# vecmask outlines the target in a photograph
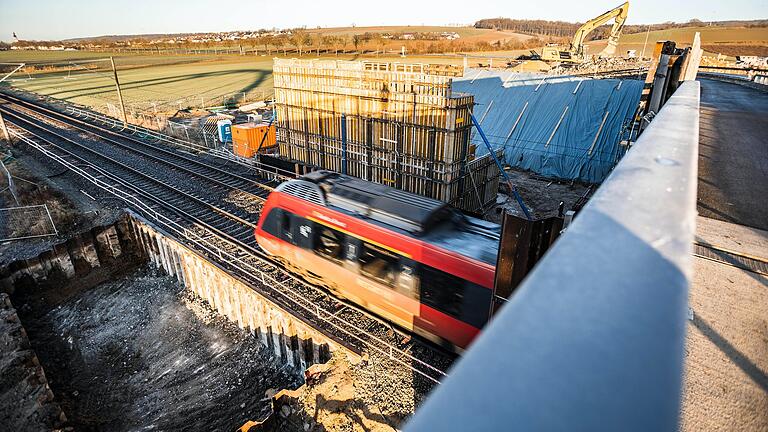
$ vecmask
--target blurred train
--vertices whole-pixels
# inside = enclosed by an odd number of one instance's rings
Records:
[[[329,171],[317,171],[283,183],[268,196],[254,235],[262,249],[311,280],[322,283],[337,294],[398,325],[448,348],[464,350],[488,321],[493,310],[495,269],[500,233],[499,225],[466,216],[443,202]]]

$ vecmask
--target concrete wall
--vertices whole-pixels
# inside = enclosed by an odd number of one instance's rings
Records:
[[[302,371],[312,364],[326,362],[330,357],[330,352],[340,347],[320,333],[257,292],[251,287],[200,255],[159,231],[145,221],[132,217],[131,222],[134,233],[143,252],[155,266],[174,276],[188,289],[209,303],[211,307],[244,329],[254,332],[264,344],[273,350],[276,357]]]
[[[95,228],[52,248],[36,257],[17,261],[0,270],[0,292],[6,292],[26,300],[39,301],[41,291],[46,289],[45,302],[54,302],[66,298],[71,290],[87,289],[107,280],[121,271],[135,267],[147,261],[171,275],[196,295],[207,301],[212,308],[243,328],[254,332],[265,345],[272,349],[277,358],[302,371],[312,364],[326,362],[339,346],[317,331],[280,307],[245,283],[233,277],[220,267],[158,230],[142,219],[126,215],[113,225]]]
[[[30,346],[29,339],[7,294],[0,293],[0,396],[0,425],[12,430],[40,431],[58,429],[66,422],[66,417],[54,397],[42,367],[35,353]]]
[[[66,285],[68,281],[88,278],[86,285],[93,286],[109,278],[112,274],[140,264],[142,258],[137,253],[129,217],[124,217],[112,225],[93,228],[59,244],[53,245],[51,249],[32,258],[15,261],[0,270],[0,291],[13,295],[19,289],[29,290],[23,294],[34,294],[34,289]]]

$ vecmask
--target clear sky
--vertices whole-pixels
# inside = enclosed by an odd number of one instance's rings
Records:
[[[424,25],[470,24],[479,19],[497,17],[578,21],[584,21],[620,4],[622,0],[595,0],[588,2],[577,0],[518,1],[482,0],[456,2],[449,0],[390,0],[371,2],[363,0],[253,0],[249,1],[237,0],[222,1],[208,0],[0,0],[0,40],[11,41],[13,31],[22,39],[59,39],[100,35],[254,30],[259,28],[322,27],[380,25]],[[768,19],[768,0],[635,0],[631,2],[628,23],[634,24],[673,21],[681,22],[694,18],[703,20]]]

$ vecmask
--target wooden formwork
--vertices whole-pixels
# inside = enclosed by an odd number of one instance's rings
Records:
[[[456,204],[465,202],[477,207],[459,206],[471,211],[478,211],[487,197],[480,193],[480,199],[465,199],[467,173],[482,163],[473,161],[475,151],[469,144],[473,96],[451,92],[452,77],[462,74],[461,69],[454,66],[361,62],[275,59],[274,80],[279,152],[282,157],[314,167],[346,172],[351,175]]]

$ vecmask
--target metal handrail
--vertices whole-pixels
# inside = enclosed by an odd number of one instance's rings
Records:
[[[405,427],[405,431],[494,431],[503,430],[634,431],[672,431],[678,428],[681,398],[688,292],[692,273],[696,207],[700,89],[697,81],[687,81],[676,91],[566,231],[551,248],[442,383]]]

